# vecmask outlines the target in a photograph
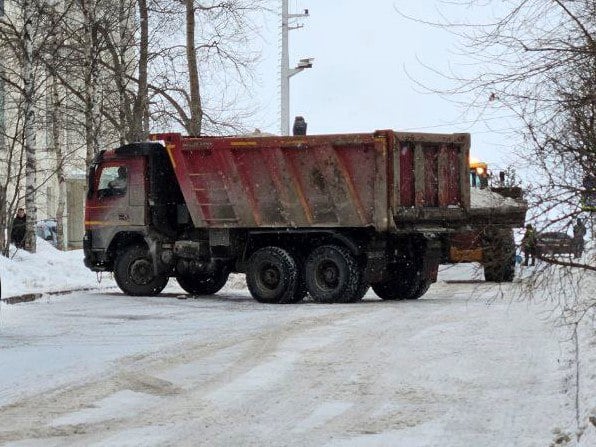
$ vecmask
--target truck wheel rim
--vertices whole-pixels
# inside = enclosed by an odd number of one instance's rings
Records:
[[[153,266],[148,260],[144,259],[140,259],[135,261],[131,264],[130,271],[130,276],[134,283],[139,284],[148,284],[153,278]]]
[[[274,264],[266,263],[261,265],[259,277],[259,280],[264,287],[270,290],[274,290],[278,288],[280,283],[281,277],[281,273],[279,269]]]
[[[339,284],[340,274],[337,264],[329,260],[324,260],[317,266],[316,273],[316,279],[317,283],[322,289],[329,290],[333,290],[337,288]]]

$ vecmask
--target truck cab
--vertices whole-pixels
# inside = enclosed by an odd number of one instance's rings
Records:
[[[124,146],[114,150],[100,152],[94,159],[89,171],[87,200],[85,211],[85,227],[84,246],[86,266],[96,271],[111,271],[118,254],[122,248],[132,244],[142,245],[150,249],[156,245],[156,241],[163,241],[174,238],[181,232],[188,221],[185,205],[169,161],[160,143],[143,143]]]

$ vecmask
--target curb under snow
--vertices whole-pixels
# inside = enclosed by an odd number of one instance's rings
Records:
[[[17,304],[27,302],[31,302],[46,296],[65,295],[73,293],[97,290],[101,290],[100,288],[92,287],[83,287],[85,288],[80,288],[65,290],[47,292],[39,293],[29,293],[13,296],[2,298],[0,300],[1,303],[12,304]]]

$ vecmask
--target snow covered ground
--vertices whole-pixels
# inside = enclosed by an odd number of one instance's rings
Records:
[[[251,299],[239,274],[217,296],[182,300],[182,291],[173,280],[160,298],[124,297],[106,274],[99,286],[95,275],[83,268],[81,251],[61,253],[40,241],[40,254],[19,253],[10,261],[0,257],[3,297],[34,292],[96,286],[97,290],[45,297],[34,302],[0,306],[0,446],[160,446],[165,445],[248,446],[546,446],[560,438],[560,445],[596,446],[596,427],[587,421],[591,414],[596,418],[596,330],[593,313],[586,316],[579,330],[580,363],[577,369],[571,327],[558,327],[553,302],[546,299],[518,300],[524,281],[506,285],[452,281],[482,277],[472,266],[445,267],[427,295],[418,301],[382,302],[370,291],[362,303],[325,305],[311,303],[283,306],[262,305]],[[579,279],[585,293],[594,293],[594,275]],[[578,419],[583,432],[578,443],[575,433]]]
[[[115,283],[108,275],[104,275],[105,280],[98,284],[97,274],[84,267],[82,250],[78,250],[63,252],[59,251],[49,243],[41,238],[37,238],[37,254],[32,254],[23,250],[16,250],[12,245],[9,258],[0,256],[0,278],[2,282],[2,298],[29,293],[49,292],[91,287],[116,287]]]

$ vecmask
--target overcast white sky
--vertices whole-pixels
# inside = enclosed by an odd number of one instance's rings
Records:
[[[405,19],[396,12],[396,7],[410,15],[431,20],[439,20],[438,6],[453,17],[460,13],[470,22],[485,22],[491,19],[491,11],[487,9],[476,11],[462,8],[448,7],[439,0],[373,0],[290,0],[290,12],[301,12],[307,7],[311,17],[301,20],[305,28],[290,32],[290,65],[294,66],[302,57],[315,57],[314,67],[291,78],[291,95],[290,116],[303,115],[308,123],[308,134],[355,132],[389,128],[397,130],[414,130],[424,132],[470,132],[472,136],[472,154],[493,164],[493,169],[510,162],[513,140],[499,131],[510,128],[511,122],[494,118],[506,115],[503,111],[491,111],[490,105],[483,115],[488,121],[474,122],[476,114],[462,115],[463,109],[453,102],[423,91],[412,78],[430,86],[445,87],[446,83],[424,67],[423,63],[445,71],[451,66],[461,70],[468,61],[457,54],[458,39],[444,31]],[[279,16],[270,15],[264,33],[265,43],[262,63],[259,72],[263,112],[256,127],[268,132],[279,133]]]

